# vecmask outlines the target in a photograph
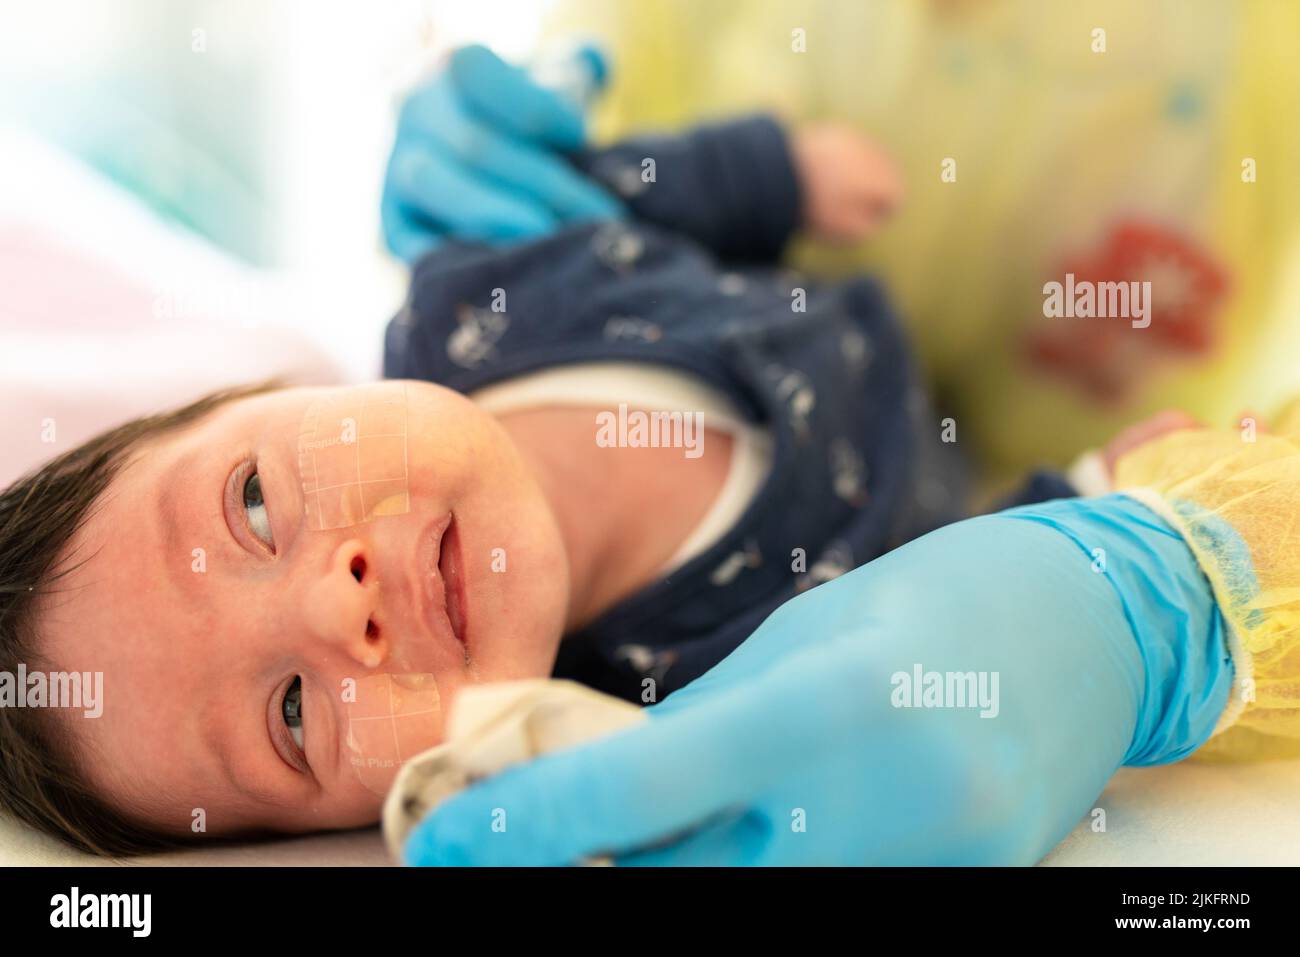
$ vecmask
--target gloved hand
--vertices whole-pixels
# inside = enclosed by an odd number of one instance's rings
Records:
[[[1082,820],[1118,766],[1176,761],[1208,738],[1227,700],[1231,674],[1221,618],[1190,550],[1159,517],[1127,498],[1112,496],[1095,500],[1063,500],[969,520],[939,530],[781,606],[738,650],[700,679],[650,710],[650,721],[602,740],[509,769],[450,799],[416,829],[405,846],[411,864],[562,864],[611,853],[623,864],[1031,864]],[[918,672],[945,675],[937,688],[914,680]],[[964,700],[944,673],[967,675]]]
[[[386,243],[395,254],[410,263],[448,237],[498,243],[544,235],[571,221],[619,217],[623,211],[618,201],[569,165],[564,156],[584,146],[583,119],[578,107],[558,93],[537,85],[525,71],[507,64],[483,46],[470,46],[454,50],[444,71],[409,96],[402,107],[382,190],[381,217]],[[594,82],[603,82],[603,64],[589,47],[579,53],[591,64]]]

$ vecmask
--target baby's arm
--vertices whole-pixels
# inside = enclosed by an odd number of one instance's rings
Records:
[[[816,237],[836,242],[853,242],[873,232],[893,211],[901,199],[900,177],[885,152],[848,127],[826,124],[788,133],[777,121],[763,114],[698,127],[681,134],[636,136],[577,156],[576,165],[622,198],[637,218],[683,233],[702,243],[726,261],[772,261],[797,229],[805,228]]]

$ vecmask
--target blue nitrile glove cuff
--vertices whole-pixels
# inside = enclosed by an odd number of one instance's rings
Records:
[[[1072,499],[1004,511],[1003,516],[1047,525],[1068,536],[1091,558],[1093,569],[1109,581],[1119,596],[1140,651],[1145,673],[1144,688],[1133,738],[1124,759],[1124,765],[1153,765],[1174,762],[1190,754],[1210,737],[1229,700],[1233,671],[1227,638],[1228,628],[1216,604],[1210,584],[1183,538],[1151,509],[1119,493],[1096,499]]]

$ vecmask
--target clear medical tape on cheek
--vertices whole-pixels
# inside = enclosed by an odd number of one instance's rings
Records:
[[[384,673],[344,682],[343,697],[348,717],[344,741],[350,753],[349,761],[361,784],[374,794],[384,795],[404,763],[442,739],[443,719],[439,691],[433,675],[425,673],[393,674]]]
[[[305,413],[299,433],[298,460],[307,529],[320,531],[343,528],[367,522],[376,516],[406,514],[410,508],[406,386],[400,383],[380,383],[359,389],[340,390],[312,403]]]

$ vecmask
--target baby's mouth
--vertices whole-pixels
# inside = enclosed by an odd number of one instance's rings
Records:
[[[453,634],[463,647],[468,648],[466,613],[466,600],[462,553],[457,521],[453,512],[448,526],[441,537],[438,567],[444,590],[444,608]]]

